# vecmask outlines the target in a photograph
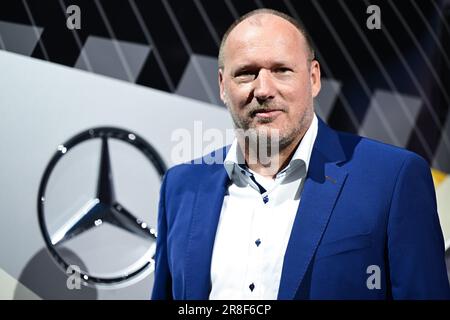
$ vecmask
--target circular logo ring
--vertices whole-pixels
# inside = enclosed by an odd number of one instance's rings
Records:
[[[115,139],[123,141],[133,146],[143,153],[146,157],[153,165],[159,175],[160,179],[162,178],[167,169],[163,160],[159,154],[151,145],[138,135],[130,131],[113,127],[96,127],[84,131],[69,139],[66,143],[59,145],[57,150],[49,162],[42,177],[39,189],[37,202],[39,225],[47,247],[53,257],[60,266],[66,270],[69,268],[70,264],[66,262],[56,250],[46,226],[44,214],[44,210],[46,189],[51,173],[60,159],[72,148],[78,144],[91,139],[102,139],[102,157],[107,156],[109,164],[108,144],[107,143],[108,139]],[[84,272],[80,271],[81,278],[88,283],[97,284],[111,284],[125,281],[139,274],[151,264],[151,261],[145,261],[142,265],[135,270],[120,277],[105,278],[92,276]],[[131,223],[139,225],[140,234],[151,239],[156,239],[156,233],[155,229],[149,227],[139,219],[135,220],[131,219]],[[108,191],[108,187],[100,186],[102,190],[98,190],[107,202],[112,200],[112,196]],[[129,216],[128,212],[118,204],[111,202],[115,210]],[[108,175],[101,172],[101,175]]]

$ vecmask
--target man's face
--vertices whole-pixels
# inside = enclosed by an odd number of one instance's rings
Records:
[[[224,68],[219,70],[219,81],[221,97],[223,101],[229,109],[236,128],[247,130],[254,129],[259,132],[271,133],[275,130],[279,130],[280,144],[281,149],[294,141],[298,142],[310,125],[313,115],[313,99],[318,93],[320,89],[320,70],[318,62],[308,60],[310,55],[303,35],[289,22],[277,16],[266,14],[261,14],[243,21],[230,33],[224,47]]]

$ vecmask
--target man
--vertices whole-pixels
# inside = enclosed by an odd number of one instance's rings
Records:
[[[159,209],[155,278],[152,299],[450,299],[450,290],[445,268],[443,240],[436,208],[435,194],[428,164],[415,153],[353,135],[334,131],[313,113],[313,99],[320,90],[320,67],[314,56],[310,39],[303,26],[286,15],[272,10],[263,9],[251,12],[233,24],[223,38],[219,56],[219,81],[221,97],[231,114],[236,129],[255,134],[247,137],[238,134],[232,145],[209,156],[226,155],[224,163],[181,164],[169,170],[163,179]],[[251,144],[264,137],[278,148],[267,147],[269,163],[251,157],[252,152],[262,146]]]

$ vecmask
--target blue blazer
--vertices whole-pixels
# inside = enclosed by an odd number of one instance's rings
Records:
[[[444,254],[444,242],[438,218],[434,188],[428,163],[416,154],[406,150],[350,134],[335,131],[319,119],[318,134],[314,145],[301,199],[285,254],[279,290],[277,299],[450,299],[450,290],[446,270]],[[205,161],[201,164],[189,163],[175,166],[165,173],[160,193],[155,275],[152,299],[208,299],[211,288],[210,273],[211,259],[215,236],[225,192],[230,182],[223,165]],[[223,160],[228,148],[223,148],[209,155],[209,160],[218,156]]]

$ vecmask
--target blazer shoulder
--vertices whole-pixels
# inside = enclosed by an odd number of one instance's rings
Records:
[[[339,140],[346,154],[348,159],[355,159],[360,158],[373,165],[381,163],[390,164],[399,164],[401,165],[406,162],[411,162],[426,166],[429,166],[428,161],[418,154],[412,151],[396,146],[372,139],[345,132],[336,131],[339,137]]]

